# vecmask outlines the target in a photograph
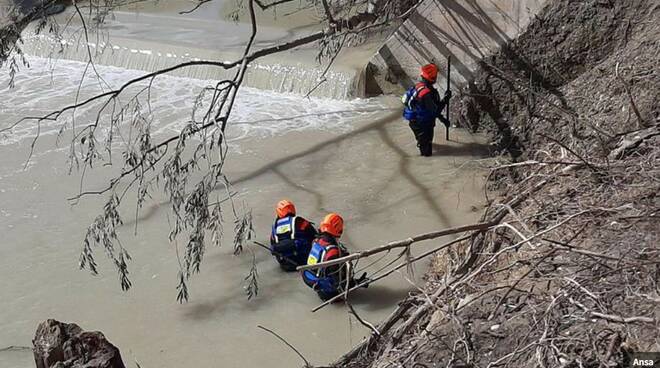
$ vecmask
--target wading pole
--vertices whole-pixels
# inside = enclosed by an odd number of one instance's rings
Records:
[[[451,63],[451,56],[447,56],[447,90],[450,90],[450,83]],[[449,121],[449,101],[448,99],[446,106],[446,117],[449,124],[446,128],[446,140],[449,141],[449,128],[451,124]]]
[[[295,267],[299,266],[298,265],[295,261],[287,257],[276,251],[272,250],[267,246],[264,244],[257,241],[253,241],[253,243],[273,254],[274,254],[280,257],[286,262],[290,264]]]

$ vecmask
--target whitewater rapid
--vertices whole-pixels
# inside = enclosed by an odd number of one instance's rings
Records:
[[[314,130],[343,133],[349,131],[358,120],[374,118],[390,107],[380,99],[366,99],[338,100],[274,92],[247,87],[241,87],[231,118],[228,131],[229,140],[235,142],[247,138],[263,138],[287,133]],[[15,88],[9,88],[10,74],[5,72],[0,73],[0,130],[25,117],[44,116],[55,110],[97,94],[120,87],[123,83],[140,76],[146,72],[101,65],[95,65],[96,72],[103,78],[98,78],[92,67],[88,67],[84,81],[80,83],[87,64],[76,61],[29,57],[29,67],[21,67],[15,78]],[[153,80],[150,97],[152,128],[156,136],[178,133],[190,119],[194,102],[201,90],[212,85],[212,81],[162,75]],[[14,144],[35,137],[39,128],[41,136],[58,135],[63,124],[74,114],[66,112],[58,121],[41,121],[39,127],[34,120],[20,124],[10,131],[0,135],[0,145]],[[94,118],[96,104],[75,109],[76,120],[83,123]],[[119,96],[124,102],[138,91],[148,86],[148,80],[136,84]],[[148,109],[145,97],[144,112]]]

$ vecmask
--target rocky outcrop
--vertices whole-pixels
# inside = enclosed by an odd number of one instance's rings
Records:
[[[35,362],[37,368],[125,368],[119,350],[107,340],[101,332],[85,332],[78,325],[65,323],[50,319],[41,323],[38,327],[33,342]]]

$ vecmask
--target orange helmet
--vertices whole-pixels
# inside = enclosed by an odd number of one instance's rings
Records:
[[[331,213],[326,215],[322,221],[319,228],[320,232],[324,232],[339,238],[343,232],[343,218],[339,215],[335,213]]]
[[[294,205],[291,201],[287,200],[282,200],[277,203],[276,209],[276,213],[279,218],[284,217],[288,215],[294,215],[296,214],[296,210]]]
[[[421,67],[421,74],[420,72],[421,77],[431,82],[435,82],[437,78],[438,71],[438,67],[434,64],[430,63],[432,64],[428,64]]]

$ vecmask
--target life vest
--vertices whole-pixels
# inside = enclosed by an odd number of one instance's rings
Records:
[[[326,274],[325,267],[312,270],[307,270],[303,271],[303,278],[306,284],[316,290],[329,294],[336,292],[338,284],[336,285],[335,279]],[[326,254],[332,249],[340,249],[338,245],[322,237],[316,239],[313,244],[307,260],[307,265],[314,265],[323,262]]]
[[[299,221],[297,216],[288,216],[276,220],[273,225],[271,235],[271,250],[273,254],[282,265],[285,265],[287,270],[293,266],[295,270],[295,265],[291,265],[293,260],[297,265],[302,265],[306,264],[307,256],[313,240],[306,228],[298,229],[297,226]],[[311,227],[312,225],[305,220],[301,218],[302,224]]]
[[[276,257],[281,262],[288,263],[292,260],[297,260],[299,251],[303,249],[303,239],[297,239],[296,216],[288,216],[283,218],[277,219],[273,225],[271,234],[273,241],[271,244],[271,250]]]
[[[285,216],[287,217],[277,219],[273,225],[272,232],[273,239],[275,240],[275,243],[278,243],[285,239],[289,239],[293,240],[296,239],[296,222],[297,216]]]
[[[419,120],[423,121],[436,119],[433,112],[425,108],[421,103],[421,99],[433,90],[423,82],[419,82],[414,87],[410,87],[402,97],[402,102],[404,105],[403,117],[408,121]]]

